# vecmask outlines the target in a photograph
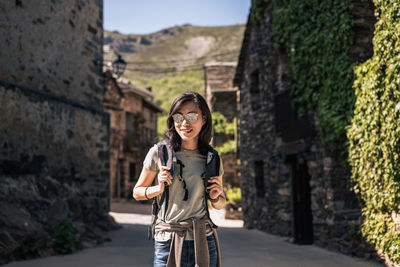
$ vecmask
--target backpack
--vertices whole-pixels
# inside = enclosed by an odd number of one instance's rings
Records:
[[[219,175],[220,165],[220,158],[217,151],[212,148],[207,154],[205,167],[206,171],[202,176],[205,190],[204,195],[204,204],[206,208],[206,214],[208,218],[213,224],[213,228],[218,228],[211,220],[207,203],[209,196],[206,188],[209,185],[208,180],[211,177]],[[168,208],[169,200],[169,186],[165,186],[164,192],[162,194],[159,203],[156,197],[153,198],[152,207],[152,215],[151,224],[148,228],[148,236],[149,240],[154,239],[155,231],[155,225],[157,221],[158,217],[158,213],[165,200],[164,218],[161,220],[165,221],[165,216]],[[160,159],[162,166],[167,166],[172,176],[174,172],[174,162],[176,162],[176,159],[173,147],[168,140],[164,140],[157,143],[158,151],[158,155]]]

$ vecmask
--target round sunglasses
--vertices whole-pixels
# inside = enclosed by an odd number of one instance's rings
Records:
[[[172,115],[174,122],[178,124],[182,123],[184,119],[185,118],[188,123],[193,123],[197,121],[199,115],[198,113],[190,112],[191,113],[187,113],[185,116],[179,113]]]

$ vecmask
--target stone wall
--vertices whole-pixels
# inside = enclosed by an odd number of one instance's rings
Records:
[[[318,135],[318,125],[315,119],[316,114],[302,119],[297,116],[289,93],[292,89],[294,82],[288,59],[285,53],[274,49],[272,32],[273,16],[272,3],[266,7],[264,19],[257,27],[249,21],[246,30],[235,79],[235,84],[239,86],[240,94],[240,144],[242,203],[245,224],[246,228],[256,228],[271,233],[286,236],[292,241],[298,243],[312,243],[354,255],[370,257],[371,250],[361,241],[351,236],[351,227],[360,223],[360,210],[355,196],[350,190],[350,173],[343,168],[341,156],[325,153]],[[369,3],[354,0],[355,8],[352,13],[355,18],[355,42],[349,53],[355,60],[362,61],[372,52],[371,40],[374,20],[373,6]],[[305,181],[306,193],[296,191],[300,180]],[[308,211],[310,215],[310,222],[300,222]],[[309,225],[307,229],[298,230],[305,225]],[[302,233],[310,234],[305,239]],[[298,212],[303,212],[303,216],[298,216]],[[358,30],[365,33],[358,35]]]
[[[18,259],[63,253],[62,244],[66,246],[68,251],[95,245],[102,241],[104,232],[118,227],[108,214],[109,208],[109,117],[102,109],[103,94],[102,77],[102,1],[42,1],[7,1],[0,4],[1,35],[0,46],[0,228],[0,263]],[[56,233],[59,226],[64,224],[71,225],[70,232]],[[70,243],[66,243],[64,239],[69,234],[73,235]]]
[[[65,97],[87,103],[101,108],[103,88],[101,76],[103,54],[102,50],[103,40],[103,12],[101,0],[81,1],[83,0],[57,1],[37,0],[39,1],[1,1],[0,8],[0,59],[0,78],[21,85],[33,87]]]

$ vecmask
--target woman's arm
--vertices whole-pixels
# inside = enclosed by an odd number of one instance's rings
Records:
[[[165,187],[166,182],[169,186],[172,182],[172,178],[169,172],[168,173],[168,168],[163,166],[161,171],[161,175],[158,178],[158,184],[154,186],[151,186],[154,180],[158,173],[150,170],[144,167],[143,168],[137,183],[136,184],[133,191],[133,197],[137,200],[147,200],[155,197],[159,195],[163,192]]]

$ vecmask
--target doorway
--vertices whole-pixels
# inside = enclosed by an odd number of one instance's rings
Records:
[[[313,229],[311,205],[311,200],[310,177],[308,171],[307,163],[301,153],[289,155],[286,161],[291,168],[292,186],[292,215],[294,243],[301,244],[313,244]]]

